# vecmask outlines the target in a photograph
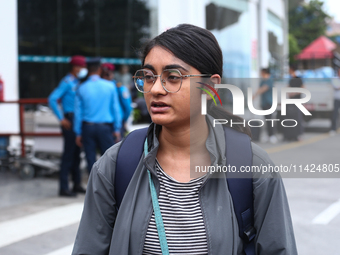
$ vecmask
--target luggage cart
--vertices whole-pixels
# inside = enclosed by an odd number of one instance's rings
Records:
[[[27,151],[26,156],[20,158],[20,169],[19,174],[21,178],[26,179],[32,178],[36,175],[51,175],[58,172],[60,168],[60,164],[63,151],[63,139],[61,135],[61,130],[59,122],[54,115],[50,108],[42,105],[38,105],[37,110],[31,116],[31,121],[33,128],[34,134],[58,134],[60,135],[48,136],[34,136],[29,145],[25,145]],[[83,151],[80,155],[81,159],[80,167],[81,171],[86,171],[86,165],[85,154]]]
[[[47,99],[22,99],[15,101],[6,101],[0,103],[9,104],[19,104],[19,113],[20,133],[11,133],[1,134],[1,136],[11,137],[11,141],[7,151],[7,160],[14,159],[14,165],[18,166],[18,171],[21,178],[26,179],[33,178],[37,173],[42,174],[50,174],[59,171],[60,160],[62,149],[62,139],[58,122],[57,121],[48,107],[39,104],[47,104]],[[36,111],[26,114],[30,112],[25,112],[25,105],[38,105]]]
[[[49,136],[45,137],[39,136],[34,136],[32,140],[32,146],[30,150],[30,153],[20,159],[20,176],[23,178],[32,178],[35,174],[44,175],[50,175],[54,173],[59,171],[59,166],[63,148],[63,141],[61,136]],[[30,122],[34,133],[40,134],[49,133],[61,133],[59,123],[51,111],[48,107],[42,105],[38,105],[37,110],[27,118],[31,118]]]

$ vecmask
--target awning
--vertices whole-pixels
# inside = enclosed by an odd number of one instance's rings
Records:
[[[336,48],[336,44],[325,36],[321,36],[315,40],[304,49],[303,49],[301,53],[295,56],[296,59],[300,59],[300,60],[304,59],[308,60],[309,59],[324,59],[333,58],[333,52]]]

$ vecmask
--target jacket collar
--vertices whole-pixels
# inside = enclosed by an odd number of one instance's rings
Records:
[[[155,165],[157,153],[158,152],[159,144],[158,136],[162,126],[151,123],[148,129],[147,135],[148,147],[148,152],[147,156],[144,156],[144,163],[147,168],[151,173],[156,175]],[[145,155],[145,152],[143,152],[143,155]]]
[[[213,123],[214,118],[207,114],[207,118],[206,118],[209,130],[209,134],[207,139],[206,142],[206,147],[210,154],[212,165],[225,165],[226,163],[225,142],[225,137],[224,130],[222,125],[216,125],[214,128]]]
[[[225,146],[225,140],[224,131],[222,125],[217,125],[213,128],[213,118],[207,114],[206,120],[208,125],[209,132],[208,137],[206,141],[206,147],[210,155],[212,165],[216,166],[217,165],[226,165]],[[145,166],[149,169],[152,174],[156,175],[155,165],[157,153],[158,152],[159,144],[158,136],[161,130],[162,126],[151,123],[148,130],[147,135],[148,142],[149,152],[145,158],[144,157],[144,162]]]

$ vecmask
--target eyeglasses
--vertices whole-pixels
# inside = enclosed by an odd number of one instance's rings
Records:
[[[211,76],[211,74],[184,75],[182,75],[180,71],[176,69],[166,69],[159,75],[154,75],[152,71],[146,69],[142,69],[137,71],[133,77],[134,79],[134,83],[138,91],[145,93],[149,93],[151,90],[158,77],[160,77],[162,88],[163,86],[164,90],[170,93],[175,93],[179,91],[181,87],[183,78],[198,77]]]

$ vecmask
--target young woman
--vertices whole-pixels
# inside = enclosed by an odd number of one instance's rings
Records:
[[[149,42],[142,53],[142,70],[135,73],[135,86],[143,93],[152,120],[144,146],[144,152],[125,192],[124,197],[118,211],[114,184],[117,156],[121,143],[114,145],[97,161],[92,170],[87,189],[84,209],[76,239],[73,254],[117,254],[121,255],[150,254],[244,254],[244,243],[239,236],[239,226],[235,216],[232,199],[224,172],[221,178],[216,178],[218,173],[208,174],[202,172],[196,176],[190,175],[193,166],[209,166],[219,164],[226,165],[224,131],[220,124],[213,127],[212,118],[241,120],[208,102],[210,115],[202,115],[200,106],[202,90],[190,88],[193,79],[210,80],[217,84],[221,83],[222,71],[222,53],[214,36],[207,30],[191,25],[184,24],[168,30]],[[289,208],[282,181],[276,173],[258,174],[253,175],[254,226],[257,234],[254,239],[256,254],[297,254]],[[273,164],[266,153],[257,146],[252,144],[252,165],[256,166]],[[241,125],[237,125],[239,131],[248,132]]]

